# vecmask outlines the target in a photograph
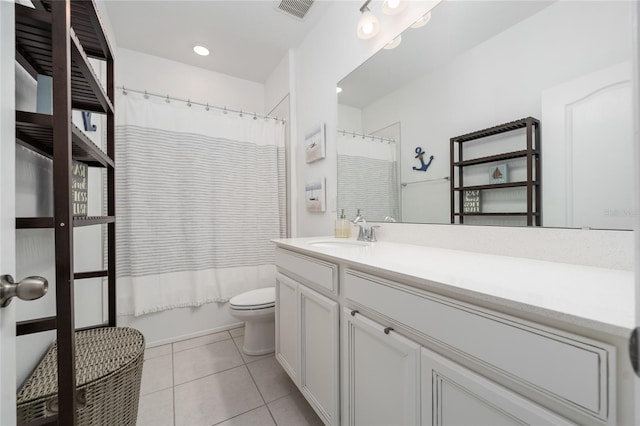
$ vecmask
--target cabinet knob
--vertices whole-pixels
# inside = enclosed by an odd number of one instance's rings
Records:
[[[352,310],[350,314],[352,315],[350,316],[354,316],[358,313],[360,312],[356,310]]]
[[[391,332],[389,331],[393,331],[393,328],[391,327],[387,327],[384,329],[384,333],[387,335]]]

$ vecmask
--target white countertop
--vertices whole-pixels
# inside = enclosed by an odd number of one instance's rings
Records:
[[[329,248],[310,245],[312,241],[346,241],[329,237],[312,237],[274,240],[277,246],[312,255],[317,254],[333,259],[337,262],[363,266],[406,276],[409,280],[434,289],[438,289],[553,318],[557,320],[595,329],[611,334],[627,337],[635,326],[635,285],[633,272],[520,258],[379,241],[360,247]]]

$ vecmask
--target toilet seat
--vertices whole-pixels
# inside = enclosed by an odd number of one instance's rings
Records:
[[[267,287],[246,292],[233,297],[229,301],[230,308],[236,310],[256,310],[272,308],[275,306],[275,287]]]

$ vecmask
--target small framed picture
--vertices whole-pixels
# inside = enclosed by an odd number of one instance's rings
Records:
[[[310,163],[326,158],[325,137],[325,127],[324,123],[321,123],[309,131],[305,137],[305,157],[306,163]]]
[[[506,163],[502,163],[494,165],[489,168],[489,183],[492,184],[507,183],[508,181],[507,171],[508,171]]]
[[[305,197],[306,201],[307,211],[312,212],[317,212],[321,213],[326,211],[326,205],[325,178],[317,179],[316,180],[310,181],[305,184]]]
[[[480,190],[465,190],[464,193],[462,210],[464,214],[477,213],[481,213],[481,194]]]

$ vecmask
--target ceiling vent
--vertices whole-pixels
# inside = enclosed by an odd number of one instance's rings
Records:
[[[307,14],[314,2],[314,0],[275,0],[273,3],[274,8],[280,12],[287,15],[299,20],[303,20]]]

